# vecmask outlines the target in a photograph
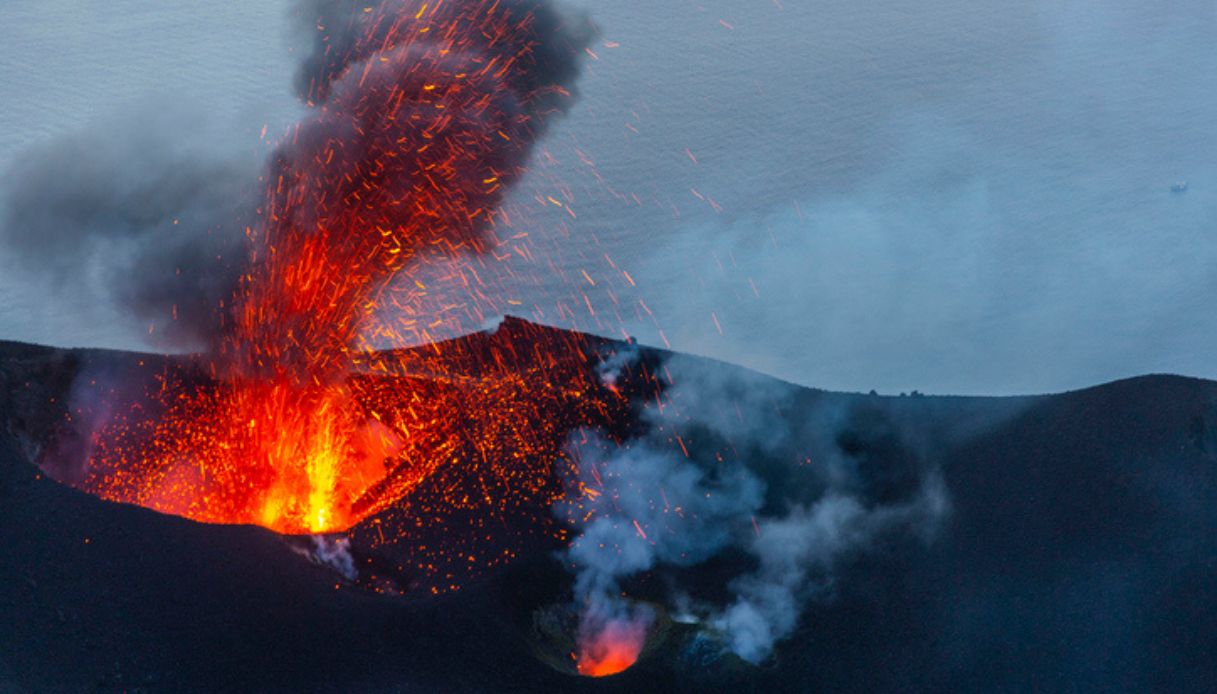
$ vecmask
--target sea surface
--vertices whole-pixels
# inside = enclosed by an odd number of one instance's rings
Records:
[[[509,292],[525,317],[611,334],[625,330],[647,342],[736,362],[800,383],[833,389],[1005,394],[1063,390],[1150,371],[1217,377],[1217,24],[1217,3],[1206,1],[1063,0],[1008,3],[995,0],[664,0],[581,1],[602,30],[586,63],[579,105],[551,134],[511,205],[533,210],[527,217],[538,258]],[[205,115],[219,133],[184,130],[182,138],[224,137],[224,147],[257,148],[260,129],[280,130],[300,111],[290,94],[296,36],[288,2],[234,3],[4,0],[0,10],[0,170],[49,138],[85,131],[152,104],[185,105]],[[99,296],[66,295],[0,256],[0,337],[68,345],[139,346],[142,338]],[[595,308],[571,317],[557,307],[583,298]]]

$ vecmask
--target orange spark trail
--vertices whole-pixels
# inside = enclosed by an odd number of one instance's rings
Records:
[[[403,497],[444,464],[468,464],[467,455],[501,454],[494,441],[467,441],[470,430],[491,437],[506,433],[475,421],[486,417],[516,428],[510,454],[552,463],[559,453],[542,408],[572,392],[592,392],[575,370],[560,384],[549,374],[516,374],[488,365],[457,374],[441,354],[427,363],[369,354],[368,330],[384,345],[431,344],[433,330],[461,315],[466,323],[497,312],[500,300],[463,258],[487,256],[506,220],[499,206],[507,189],[523,175],[533,146],[552,118],[570,107],[576,62],[588,37],[572,33],[543,0],[469,0],[434,3],[387,0],[350,16],[321,17],[304,96],[312,111],[275,150],[267,170],[260,222],[247,230],[250,265],[224,309],[223,328],[204,364],[204,381],[163,385],[153,399],[97,431],[85,487],[100,495],[206,521],[259,524],[286,533],[341,531]],[[587,359],[574,348],[567,369]],[[392,323],[375,319],[385,310],[396,315]]]

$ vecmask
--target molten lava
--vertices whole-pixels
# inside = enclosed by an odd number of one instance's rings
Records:
[[[581,636],[579,644],[580,650],[577,659],[577,669],[581,675],[593,677],[602,677],[620,673],[634,665],[642,651],[646,641],[647,623],[635,620],[611,620],[594,634]]]
[[[533,146],[551,117],[567,108],[581,41],[543,0],[388,0],[350,16],[318,17],[315,58],[306,66],[308,117],[292,129],[271,158],[260,222],[248,229],[248,269],[221,312],[221,329],[197,379],[166,374],[154,390],[96,430],[83,488],[102,496],[210,522],[259,524],[287,534],[340,531],[398,501],[444,464],[478,466],[477,480],[487,475],[544,476],[559,455],[563,435],[588,417],[555,418],[549,407],[582,414],[598,408],[578,401],[597,391],[578,345],[541,371],[518,373],[492,365],[457,372],[452,364],[469,356],[419,358],[373,354],[364,338],[374,325],[378,341],[397,345],[432,342],[430,329],[455,315],[474,325],[503,308],[479,273],[460,259],[484,256],[510,222],[499,206],[506,189],[521,176]],[[438,287],[401,279],[425,269],[441,279]],[[390,328],[376,317],[387,310],[397,315]]]
[[[339,385],[306,387],[275,381],[229,381],[216,379],[202,369],[175,368],[156,374],[147,390],[110,417],[91,442],[92,453],[87,475],[77,486],[101,496],[207,522],[260,524],[287,534],[340,531],[393,505],[446,466],[457,468],[444,476],[443,499],[414,499],[416,505],[431,504],[434,518],[445,508],[480,506],[498,512],[511,505],[527,504],[544,511],[563,491],[553,472],[570,432],[580,427],[610,427],[629,418],[627,399],[599,384],[593,366],[598,346],[580,338],[512,321],[492,335],[484,334],[409,351],[371,355],[360,368],[375,366],[375,372],[357,371]],[[100,392],[86,400],[115,402],[116,395]]]

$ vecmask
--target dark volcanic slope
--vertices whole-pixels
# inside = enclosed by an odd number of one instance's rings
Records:
[[[865,458],[879,492],[897,482],[909,451],[940,462],[952,509],[934,542],[893,546],[852,563],[839,574],[834,596],[811,604],[795,637],[780,646],[775,659],[757,669],[729,659],[707,669],[687,661],[675,637],[626,674],[596,682],[560,674],[535,657],[519,615],[538,585],[556,580],[549,556],[532,557],[443,597],[382,597],[337,584],[335,574],[311,564],[275,535],[257,528],[208,526],[91,498],[39,476],[17,436],[0,436],[0,692],[89,691],[408,691],[435,692],[519,691],[1210,691],[1217,680],[1217,383],[1176,377],[1145,377],[1055,396],[1010,399],[865,396],[827,393],[765,382],[788,393],[795,405],[782,412],[796,447],[816,458],[833,445]],[[49,394],[64,398],[79,358],[131,362],[138,357],[0,344],[0,416],[9,431],[38,432]],[[866,414],[872,420],[857,436],[822,440],[812,413],[827,407]],[[796,485],[795,474],[770,461],[769,484]],[[901,431],[895,444],[875,431]],[[729,372],[735,367],[705,362],[704,368]]]
[[[567,678],[536,663],[522,641],[503,632],[485,589],[422,600],[384,598],[336,588],[335,575],[298,556],[273,534],[256,528],[206,526],[140,509],[102,502],[39,477],[10,447],[3,452],[0,515],[0,653],[17,686],[31,692],[112,690],[117,691],[512,691],[512,680],[542,688],[561,687]]]

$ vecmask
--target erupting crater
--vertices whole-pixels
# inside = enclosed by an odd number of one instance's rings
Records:
[[[218,276],[236,266],[238,278],[204,330],[207,349],[188,372],[167,370],[139,389],[102,377],[75,395],[75,416],[89,421],[83,462],[65,478],[93,494],[207,522],[260,524],[285,534],[342,531],[397,502],[444,465],[477,466],[470,479],[493,475],[516,478],[513,488],[532,488],[557,457],[564,432],[553,411],[581,413],[595,404],[582,350],[549,345],[551,363],[527,373],[502,368],[493,355],[446,354],[432,334],[439,325],[451,331],[503,312],[505,290],[494,283],[502,237],[527,237],[501,204],[506,190],[523,175],[534,146],[551,121],[569,108],[580,55],[592,32],[585,22],[570,20],[544,0],[383,1],[356,12],[319,4],[312,55],[304,62],[297,84],[309,111],[278,143],[267,165],[254,223],[243,228],[244,256],[219,260]],[[393,345],[431,344],[431,352],[373,352],[369,343]],[[489,505],[498,502],[485,490],[477,494]]]
[[[481,333],[423,348],[366,355],[359,370],[339,383],[298,387],[274,381],[218,381],[199,358],[144,363],[141,383],[124,373],[118,383],[82,374],[58,436],[42,455],[42,467],[55,479],[100,497],[212,523],[260,525],[286,535],[341,532],[407,499],[418,486],[443,469],[455,485],[444,490],[452,507],[482,507],[491,512],[527,503],[543,514],[562,492],[557,465],[564,464],[563,449],[572,431],[586,427],[617,430],[632,419],[628,395],[602,385],[595,370],[606,341],[547,329],[509,318],[495,333]]]
[[[249,219],[232,220],[240,258],[216,258],[225,293],[198,331],[206,349],[197,357],[147,359],[135,373],[80,370],[58,432],[39,461],[51,477],[97,496],[209,523],[260,525],[282,534],[376,533],[376,540],[361,544],[363,564],[388,566],[389,583],[454,591],[462,565],[508,561],[518,545],[500,539],[515,522],[560,542],[569,530],[554,516],[553,504],[564,492],[560,467],[572,432],[586,428],[610,433],[629,427],[635,412],[624,389],[599,379],[606,341],[509,320],[494,332],[438,342],[436,331],[457,335],[518,304],[504,285],[516,271],[503,265],[515,255],[555,272],[557,264],[535,261],[518,210],[503,207],[505,192],[523,176],[535,145],[553,119],[570,108],[579,63],[593,31],[543,0],[383,0],[361,10],[319,4],[313,48],[297,80],[308,115],[284,135],[270,157]],[[577,671],[595,677],[624,670],[638,658],[646,635],[609,630],[585,645]],[[572,303],[596,312],[586,294],[572,287]],[[375,555],[367,546],[396,546],[390,557]],[[575,317],[565,301],[556,302],[561,319]],[[371,345],[422,347],[376,351]]]

